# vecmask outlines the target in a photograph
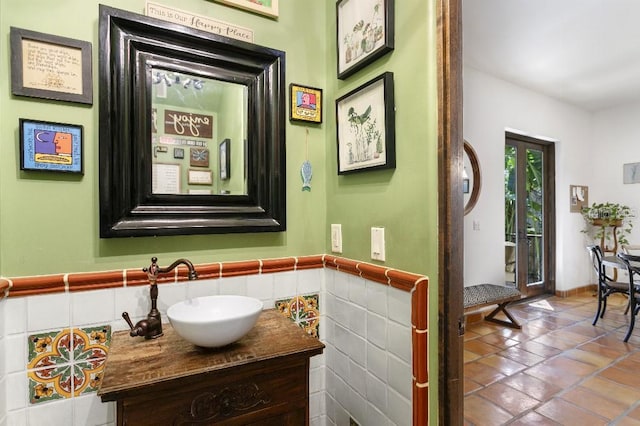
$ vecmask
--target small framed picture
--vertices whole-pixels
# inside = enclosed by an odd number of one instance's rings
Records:
[[[202,148],[190,148],[190,165],[194,167],[209,167],[209,150]]]
[[[177,159],[183,159],[184,157],[184,149],[182,148],[174,148],[173,155],[174,158]]]
[[[25,119],[21,118],[19,122],[20,132],[20,170],[31,170],[74,173],[83,174],[83,126],[70,124]]]
[[[623,164],[623,184],[631,184],[640,183],[640,163],[629,163],[627,164]]]
[[[228,180],[230,177],[230,139],[225,139],[220,143],[219,148],[219,160],[220,180]]]
[[[279,14],[278,11],[278,0],[216,0],[217,2],[232,6],[253,12],[273,18],[277,18]]]
[[[91,43],[84,41],[17,28],[11,26],[10,31],[11,55],[11,82],[12,94],[16,95],[88,104],[93,104],[92,61]]]
[[[195,185],[212,185],[213,181],[212,176],[212,170],[206,170],[188,169],[188,183]]]
[[[302,121],[316,123],[322,123],[322,89],[303,86],[291,83],[290,86],[290,120],[295,121]]]

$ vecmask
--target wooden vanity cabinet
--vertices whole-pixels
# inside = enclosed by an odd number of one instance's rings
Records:
[[[104,401],[117,401],[117,425],[203,425],[211,424],[230,425],[304,425],[309,423],[309,364],[311,356],[322,353],[324,346],[319,340],[308,335],[299,327],[275,310],[264,311],[252,331],[240,341],[221,349],[205,349],[196,347],[177,336],[171,327],[163,325],[165,335],[155,340],[145,340],[129,337],[128,332],[114,333],[110,350],[105,366],[103,381],[98,394]]]

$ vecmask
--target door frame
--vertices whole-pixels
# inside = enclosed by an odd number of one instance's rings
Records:
[[[464,256],[463,229],[464,211],[462,181],[463,161],[462,104],[462,39],[461,0],[436,0],[436,18],[438,135],[438,300],[438,424],[455,426],[463,424],[463,335],[464,330],[463,311],[463,266]]]
[[[552,142],[508,131],[505,134],[505,145],[509,145],[514,146],[507,141],[511,140],[525,147],[532,146],[541,151],[544,159],[542,172],[544,177],[543,184],[544,188],[543,203],[544,242],[543,247],[544,256],[542,264],[544,272],[543,281],[543,286],[529,291],[523,291],[519,285],[519,277],[516,277],[516,285],[525,297],[534,297],[543,294],[553,294],[555,291],[555,267],[556,263],[555,242],[556,235],[555,218],[555,144]],[[524,180],[524,170],[520,170],[517,179]]]

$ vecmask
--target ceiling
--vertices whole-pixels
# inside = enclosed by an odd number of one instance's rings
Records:
[[[564,101],[590,111],[596,111],[640,100],[640,1],[636,0],[463,0],[463,50],[464,64],[502,79]]]

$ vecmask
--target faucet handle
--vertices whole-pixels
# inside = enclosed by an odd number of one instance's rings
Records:
[[[129,313],[127,312],[123,312],[122,314],[122,318],[129,324],[129,328],[133,331],[135,330],[135,326],[134,328],[132,321],[131,323],[131,318],[129,318]]]
[[[148,327],[148,320],[141,320],[134,326],[127,312],[122,312],[122,316],[130,327],[130,336],[134,337],[139,336],[144,336]]]
[[[149,316],[145,319],[140,320],[134,326],[127,312],[123,312],[122,316],[130,327],[130,337],[142,336],[146,339],[154,339],[163,335],[161,321],[158,313],[158,317],[153,317]]]
[[[129,316],[128,312],[124,311],[122,314],[123,319],[126,321],[129,326],[131,330],[134,330],[134,326]]]

